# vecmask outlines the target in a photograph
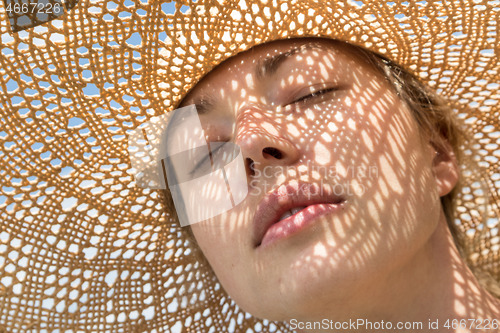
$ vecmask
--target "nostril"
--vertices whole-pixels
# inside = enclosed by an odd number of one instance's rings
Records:
[[[249,174],[253,176],[255,175],[254,162],[251,158],[246,158],[246,164]]]
[[[267,158],[266,154],[267,155],[271,155],[273,157],[277,159],[281,159],[282,157],[282,153],[278,149],[271,147],[267,147],[262,150],[262,152],[264,157]]]

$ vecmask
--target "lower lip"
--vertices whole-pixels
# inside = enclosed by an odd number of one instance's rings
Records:
[[[297,233],[311,225],[317,218],[340,210],[344,208],[344,202],[336,204],[317,204],[308,206],[295,214],[272,225],[265,233],[260,246],[262,247],[270,244],[279,239],[283,239]]]

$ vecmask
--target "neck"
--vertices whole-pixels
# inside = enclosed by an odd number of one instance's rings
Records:
[[[351,318],[340,318],[335,314],[324,313],[323,326],[311,329],[298,330],[298,332],[338,332],[347,331],[360,332],[389,331],[388,327],[376,326],[383,322],[391,322],[394,330],[398,322],[408,325],[421,325],[421,327],[411,326],[407,329],[402,328],[395,331],[402,332],[427,331],[440,332],[458,332],[463,333],[484,332],[485,323],[491,323],[495,318],[500,327],[500,300],[489,294],[479,283],[456,249],[445,219],[443,215],[434,233],[428,241],[406,266],[394,272],[383,282],[373,281],[374,289],[373,293],[366,296],[365,302],[357,309],[353,308]],[[356,322],[363,319],[367,323],[356,326],[348,326],[344,329],[337,329],[333,326],[335,322]],[[489,332],[500,332],[499,326],[489,324]],[[330,318],[337,318],[331,322]],[[368,322],[372,323],[371,327]]]

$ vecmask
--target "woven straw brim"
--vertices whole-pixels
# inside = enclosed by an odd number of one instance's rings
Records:
[[[484,205],[479,185],[466,186],[460,198],[457,223],[467,238],[467,251],[474,262],[500,280],[498,221],[500,184],[499,168],[500,148],[499,68],[500,16],[498,1],[389,2],[373,1],[209,1],[166,3],[143,0],[127,0],[123,2],[81,0],[64,18],[11,35],[6,12],[0,11],[1,50],[0,58],[0,331],[15,332],[65,330],[92,332],[177,332],[226,332],[235,327],[237,332],[262,331],[291,331],[284,325],[258,320],[241,311],[224,293],[208,267],[196,259],[197,250],[165,210],[159,192],[135,187],[127,149],[127,133],[152,117],[170,111],[200,78],[225,59],[258,44],[279,39],[304,36],[323,36],[351,42],[387,56],[421,78],[440,93],[463,106],[459,112],[477,138],[482,164],[488,173],[484,179],[490,200]]]

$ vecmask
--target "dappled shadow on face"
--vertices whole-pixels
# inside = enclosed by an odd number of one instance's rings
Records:
[[[446,240],[439,195],[432,169],[434,155],[431,146],[423,140],[411,112],[383,77],[347,46],[324,41],[308,43],[299,40],[271,43],[240,55],[224,63],[200,82],[185,100],[186,105],[194,103],[199,106],[201,122],[208,142],[231,141],[240,147],[248,185],[248,194],[242,202],[213,218],[191,225],[197,242],[226,291],[242,308],[259,317],[275,320],[287,320],[291,318],[320,319],[329,314],[330,319],[347,319],[361,315],[400,320],[411,319],[418,314],[410,309],[413,302],[421,301],[432,276],[448,279],[450,291],[463,299],[457,304],[439,304],[469,313],[477,301],[468,290],[471,277],[452,274],[453,267],[433,267],[433,257],[448,257],[453,244]],[[401,305],[401,297],[407,298],[408,318],[390,318],[395,303]],[[220,187],[208,180],[200,190],[208,198]],[[441,238],[444,242],[438,247],[432,242]]]

